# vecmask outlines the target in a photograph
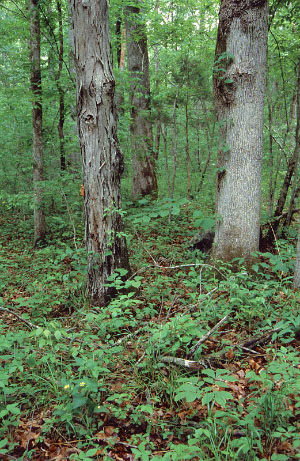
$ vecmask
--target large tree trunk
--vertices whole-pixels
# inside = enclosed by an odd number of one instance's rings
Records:
[[[293,287],[296,289],[300,289],[300,229],[299,227],[298,236],[298,240],[296,253],[296,257],[295,270],[294,274]]]
[[[119,268],[129,269],[129,264],[121,209],[120,178],[123,168],[123,158],[118,143],[116,129],[116,112],[114,102],[114,92],[115,86],[110,55],[110,42],[107,0],[70,0],[70,5],[74,38],[74,58],[77,76],[77,106],[78,128],[82,159],[85,196],[85,221],[86,243],[88,262],[88,292],[96,304],[106,304],[114,293],[113,288],[105,286],[109,276]]]
[[[153,141],[152,124],[150,118],[151,113],[150,102],[149,60],[145,27],[142,17],[140,6],[127,6],[126,11],[126,28],[128,68],[131,78],[130,96],[131,112],[131,123],[130,127],[131,135],[132,165],[133,172],[132,189],[132,198],[136,199],[141,196],[152,194],[156,195],[157,191],[157,181],[155,171],[155,155],[153,147]]]
[[[43,207],[43,189],[40,182],[43,181],[43,144],[42,121],[42,94],[41,77],[40,54],[40,21],[38,0],[29,0],[30,22],[30,47],[31,69],[31,80],[32,102],[33,106],[32,113],[33,139],[33,177],[34,199],[34,245],[44,242],[46,232],[45,217]]]
[[[248,264],[251,260],[251,253],[259,249],[261,182],[262,147],[265,79],[267,48],[267,32],[268,0],[222,0],[220,10],[214,74],[214,96],[221,141],[217,165],[216,213],[217,217],[214,247],[214,257],[228,261],[236,257],[244,257]]]

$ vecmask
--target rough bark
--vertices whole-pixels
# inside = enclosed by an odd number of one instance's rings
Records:
[[[31,78],[32,104],[33,148],[33,177],[34,199],[34,246],[45,241],[46,227],[43,206],[43,189],[40,182],[43,181],[43,143],[42,120],[43,111],[42,108],[42,91],[41,76],[40,53],[40,18],[38,4],[38,0],[29,0],[30,22],[30,49],[31,71]]]
[[[123,170],[123,158],[118,144],[116,128],[116,113],[114,101],[115,82],[112,71],[112,65],[110,55],[110,42],[107,0],[70,0],[70,6],[74,39],[74,59],[77,77],[77,108],[78,128],[82,160],[85,197],[85,223],[86,243],[88,262],[88,291],[95,303],[99,305],[106,304],[114,293],[114,288],[105,286],[109,276],[119,268],[129,269],[128,257],[121,209],[120,177]]]
[[[55,79],[58,92],[59,96],[59,121],[57,126],[59,139],[60,161],[61,169],[63,172],[66,168],[66,161],[64,143],[64,130],[65,114],[65,110],[64,91],[61,82],[61,77],[63,66],[64,45],[63,36],[63,24],[62,13],[61,0],[57,0],[56,4],[57,8],[58,16],[58,23],[59,29],[58,36],[59,42],[58,71]]]
[[[119,71],[119,76],[120,80],[118,88],[116,90],[115,96],[115,100],[117,111],[119,115],[124,115],[124,100],[125,102],[124,93],[124,89],[122,73],[123,73],[125,66],[126,44],[126,30],[124,26],[121,28],[122,25],[119,19],[116,24],[116,32],[118,40],[117,41],[117,56]]]
[[[155,170],[155,155],[153,147],[153,137],[151,120],[149,68],[149,63],[146,31],[142,16],[140,6],[126,6],[126,29],[128,69],[131,77],[130,95],[131,115],[131,123],[130,127],[131,137],[132,163],[133,174],[132,185],[132,197],[134,200],[141,196],[157,194],[157,182]]]
[[[293,287],[296,289],[300,289],[300,228],[299,226],[298,236],[298,240],[296,253],[296,257],[295,270],[294,274]]]
[[[217,221],[213,255],[219,259],[230,260],[236,257],[244,257],[248,264],[251,260],[251,253],[259,249],[261,182],[262,146],[264,99],[267,41],[268,0],[221,0],[214,72],[214,96],[221,143],[218,156],[217,169],[216,206]]]

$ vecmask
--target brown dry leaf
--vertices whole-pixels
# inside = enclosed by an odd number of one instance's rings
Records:
[[[287,452],[288,450],[288,452],[293,450],[293,447],[291,443],[287,441],[282,441],[281,443],[280,441],[277,447],[278,451],[283,452]]]
[[[184,410],[180,412],[176,415],[181,419],[179,420],[184,421],[186,418],[186,416],[192,414],[192,411],[190,410]]]
[[[111,426],[107,425],[109,426],[105,426],[103,430],[104,430],[105,435],[108,437],[112,436],[115,432],[116,431],[116,427],[112,426]]]
[[[117,381],[111,385],[111,390],[114,391],[118,391],[122,390],[123,384],[121,381]]]
[[[245,371],[242,369],[240,369],[237,373],[238,377],[241,378],[245,378]]]
[[[225,353],[225,355],[228,360],[232,360],[235,356],[233,349],[231,349]]]
[[[240,387],[237,385],[233,383],[229,382],[226,381],[226,383],[227,387],[233,391],[233,392],[238,393],[240,392]]]
[[[249,361],[249,365],[251,369],[255,371],[256,374],[258,374],[260,369],[261,369],[261,367],[255,360],[251,359]]]

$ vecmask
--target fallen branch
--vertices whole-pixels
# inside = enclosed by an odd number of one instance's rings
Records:
[[[219,273],[225,280],[226,276],[217,268],[216,267],[209,264],[201,263],[182,264],[170,266],[163,266],[155,262],[155,264],[151,264],[143,267],[139,269],[134,273],[130,276],[128,280],[130,280],[136,276],[136,275],[145,270],[151,268],[155,268],[169,270],[185,268],[190,267],[207,267],[212,269]]]
[[[179,358],[170,356],[164,356],[159,359],[159,361],[165,363],[171,363],[191,369],[196,370],[200,370],[204,368],[208,368],[210,365],[209,361],[204,360],[196,361]]]
[[[174,357],[169,356],[161,357],[159,360],[164,363],[171,363],[177,365],[194,370],[201,370],[204,368],[209,368],[213,365],[216,366],[220,365],[220,362],[226,360],[226,352],[219,352],[219,353],[208,356],[205,359],[197,361],[190,360]],[[234,348],[239,348],[247,351],[248,352],[257,353],[249,348],[251,346],[266,342],[270,339],[273,333],[282,329],[280,328],[276,328],[267,332],[261,336],[254,338],[237,345],[233,345]],[[218,324],[214,327],[215,329]]]
[[[200,346],[202,344],[221,326],[228,318],[230,314],[228,314],[222,318],[212,329],[203,336],[202,337],[191,350],[189,354],[188,353],[188,357],[191,357],[196,351]]]
[[[1,310],[10,314],[14,316],[23,322],[28,326],[31,328],[37,329],[39,328],[38,326],[33,324],[29,321],[25,319],[15,312],[9,309],[2,307],[0,307],[0,311]]]
[[[281,328],[276,328],[266,332],[261,336],[252,338],[249,340],[245,342],[235,346],[236,347],[244,348],[248,348],[251,346],[256,345],[261,343],[266,342],[269,340],[273,333],[281,330]]]
[[[146,328],[144,326],[133,332],[126,335],[119,339],[113,344],[107,344],[105,347],[108,349],[121,345],[125,340],[129,341],[130,339],[131,338],[136,336]]]

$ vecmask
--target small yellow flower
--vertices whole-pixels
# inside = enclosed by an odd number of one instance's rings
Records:
[[[97,408],[100,409],[101,407],[99,404]]]
[[[84,387],[85,386],[85,382],[81,382],[80,385],[80,387]]]
[[[69,383],[68,385],[67,383],[64,387],[65,390],[69,389],[70,387]]]

